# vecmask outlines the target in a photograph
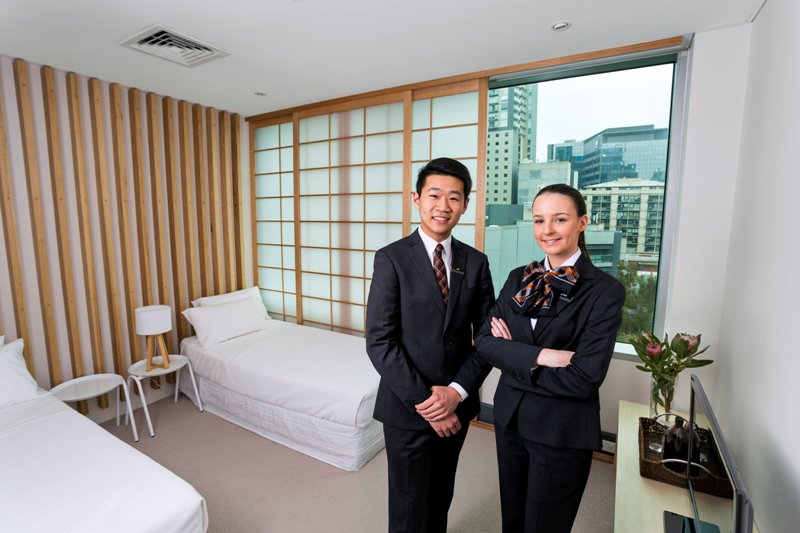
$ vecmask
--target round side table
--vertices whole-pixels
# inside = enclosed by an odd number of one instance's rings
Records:
[[[174,397],[174,402],[177,402],[179,393],[181,369],[188,368],[189,374],[197,400],[199,411],[203,411],[202,403],[191,364],[189,360],[186,356],[169,354],[169,358],[170,364],[168,368],[154,368],[148,372],[146,369],[146,360],[140,360],[129,367],[128,372],[128,382],[130,387],[130,381],[135,381],[141,397],[142,405],[149,431],[151,437],[155,436],[142,384],[143,379],[161,376],[175,372],[176,374],[176,381]],[[155,364],[160,364],[161,360],[161,356],[157,356],[152,359]]]

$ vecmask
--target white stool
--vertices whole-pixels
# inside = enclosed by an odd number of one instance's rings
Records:
[[[104,373],[84,376],[66,381],[52,388],[50,392],[58,398],[65,402],[74,402],[93,398],[115,390],[121,386],[123,390],[126,403],[126,426],[129,415],[132,421],[132,409],[127,385],[124,379],[119,374]],[[116,402],[116,426],[120,426],[120,403],[119,394],[115,392]],[[139,441],[138,432],[135,424],[131,423],[134,440]]]
[[[174,402],[177,402],[179,393],[181,369],[185,367],[188,368],[200,412],[203,411],[202,403],[197,386],[193,370],[188,358],[182,355],[175,355],[169,354],[170,367],[166,368],[154,368],[148,372],[146,369],[146,360],[139,361],[130,366],[128,370],[128,382],[130,387],[131,380],[135,381],[141,397],[142,405],[149,431],[151,437],[155,436],[142,384],[143,379],[165,375],[174,372],[176,373],[176,383],[174,397]],[[160,364],[161,360],[161,356],[157,356],[153,358],[154,364]]]

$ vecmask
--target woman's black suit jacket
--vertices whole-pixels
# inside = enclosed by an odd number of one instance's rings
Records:
[[[504,319],[512,335],[513,341],[492,337],[490,320],[483,325],[475,341],[480,358],[503,371],[494,398],[494,417],[496,423],[505,428],[518,410],[518,430],[524,438],[550,446],[596,450],[601,448],[599,389],[607,373],[621,321],[625,293],[623,285],[611,276],[597,268],[581,254],[576,264],[580,277],[569,296],[556,292],[551,308],[539,311],[535,331],[531,327],[530,317],[514,313],[512,297],[520,288],[524,267],[515,268],[510,274],[490,315]],[[533,367],[542,348],[570,350],[575,352],[570,365],[563,368]]]

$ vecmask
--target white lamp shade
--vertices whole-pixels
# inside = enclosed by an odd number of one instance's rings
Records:
[[[151,305],[135,309],[135,321],[136,333],[143,336],[150,335],[155,335],[167,332],[172,329],[171,308],[166,305]]]

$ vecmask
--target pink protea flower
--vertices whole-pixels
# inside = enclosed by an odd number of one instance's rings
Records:
[[[652,359],[660,358],[663,352],[663,347],[658,343],[652,342],[647,344],[646,349],[647,355]]]
[[[698,348],[700,340],[699,340],[698,336],[685,333],[680,333],[680,338],[687,343],[688,351],[690,353],[694,352]]]
[[[641,335],[648,343],[653,343],[658,342],[658,340],[652,333],[648,332],[642,332]]]

